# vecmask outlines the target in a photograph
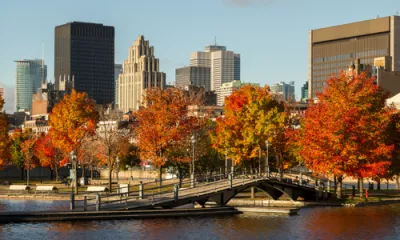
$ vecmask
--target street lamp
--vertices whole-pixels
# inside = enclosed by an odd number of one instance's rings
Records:
[[[71,182],[73,179],[72,189],[70,190],[74,191],[74,187],[76,188],[75,191],[76,194],[78,194],[77,178],[76,179],[77,171],[77,165],[76,161],[77,157],[75,152],[73,151],[71,151],[70,156],[70,160],[72,164],[73,168],[73,169],[70,170],[70,174]]]
[[[269,158],[269,146],[271,145],[268,140],[265,141],[266,147],[266,155],[265,166],[266,178],[269,178],[270,176],[269,161],[268,156]]]
[[[195,185],[195,164],[194,166],[195,158],[195,146],[196,140],[194,135],[191,136],[192,150],[192,166],[191,183],[191,187],[194,187]]]
[[[116,160],[117,165],[116,168],[117,168],[116,171],[117,180],[117,184],[118,186],[119,176],[119,164],[120,160],[117,155]]]

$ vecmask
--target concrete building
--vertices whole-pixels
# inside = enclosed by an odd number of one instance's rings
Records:
[[[118,104],[118,83],[119,75],[123,73],[123,69],[122,64],[115,64],[114,70],[115,86],[115,100],[114,102],[117,106]]]
[[[159,71],[159,59],[154,56],[154,48],[150,45],[148,40],[145,40],[144,36],[139,36],[132,46],[129,49],[128,59],[123,62],[123,73],[119,75],[118,83],[119,81],[118,92],[118,99],[119,109],[125,112],[137,110],[142,102],[144,90],[150,88],[159,88],[164,89],[166,85],[166,77],[165,73]]]
[[[15,89],[15,108],[17,112],[21,110],[31,111],[32,107],[32,95],[36,93],[37,89],[41,87],[41,82],[47,78],[47,67],[42,60],[36,59],[38,60],[20,60],[16,61],[16,73],[15,80],[16,84]]]
[[[188,67],[180,68],[176,69],[176,87],[182,89],[186,89],[190,86],[193,85],[191,86],[203,87],[206,91],[210,91],[211,86],[210,85],[210,68],[208,67],[196,67],[190,66]]]
[[[223,106],[225,98],[231,95],[235,90],[239,89],[244,85],[251,84],[249,85],[259,86],[259,84],[257,83],[243,83],[239,80],[233,80],[235,81],[224,83],[222,84],[218,92],[217,93],[217,105],[219,106]]]
[[[400,71],[400,16],[391,16],[353,23],[313,30],[309,32],[309,46],[308,71],[309,97],[316,98],[316,92],[321,92],[325,86],[328,78],[333,74],[338,74],[358,58],[362,64],[373,64],[374,58],[388,56],[392,59],[390,71]]]
[[[88,96],[95,100],[97,104],[108,104],[114,102],[115,87],[114,68],[114,38],[115,34],[114,27],[101,24],[78,22],[73,22],[55,27],[55,57],[54,61],[55,81],[56,90],[60,90],[58,85],[60,81],[73,80],[75,84],[74,88],[79,92],[86,92]]]
[[[290,100],[294,101],[295,99],[295,89],[294,82],[292,81],[288,84],[282,81],[281,82],[274,84],[270,86],[271,90],[271,92],[282,97],[284,101],[290,101]]]
[[[48,118],[48,114],[50,114],[53,108],[59,101],[63,99],[65,94],[70,94],[74,86],[72,81],[65,80],[67,81],[59,81],[59,90],[55,89],[55,84],[46,81],[42,82],[41,88],[37,89],[37,93],[32,95],[32,113],[31,111],[32,118],[39,118],[43,117]]]
[[[232,51],[227,51],[225,46],[221,46],[216,44],[205,47],[205,52],[195,52],[191,53],[190,60],[190,66],[197,67],[206,67],[210,68],[210,90],[214,91],[218,94],[220,86],[224,83],[231,82],[235,80],[240,80],[240,54],[237,54]]]
[[[301,88],[301,99],[300,99],[301,101],[306,102],[308,98],[308,82],[306,82]]]

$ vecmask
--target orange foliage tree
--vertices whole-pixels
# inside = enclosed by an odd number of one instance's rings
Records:
[[[8,134],[8,126],[7,118],[3,111],[4,101],[2,94],[0,94],[0,168],[4,167],[6,161],[10,158],[10,154],[9,150],[10,146],[10,140]]]
[[[43,167],[48,167],[52,170],[54,170],[56,175],[56,181],[59,181],[59,168],[64,157],[60,149],[54,146],[54,144],[52,140],[52,136],[53,134],[51,133],[52,129],[51,129],[49,134],[41,134],[37,140],[35,147],[35,155]]]
[[[343,73],[338,77],[333,77],[328,80],[327,86],[323,92],[318,94],[318,102],[310,104],[303,121],[298,144],[298,151],[306,166],[317,174],[325,176],[336,176],[338,181],[337,196],[341,198],[341,185],[343,177],[348,176],[359,178],[371,177],[384,173],[389,165],[394,145],[387,143],[386,129],[390,121],[391,110],[385,107],[386,93],[375,84],[373,78],[367,78],[365,74],[349,77]]]
[[[203,125],[203,119],[188,115],[188,106],[193,105],[201,105],[180,89],[170,88],[165,90],[155,89],[150,89],[146,91],[144,99],[143,107],[135,114],[137,122],[137,126],[134,132],[140,152],[140,157],[142,161],[150,161],[160,169],[160,185],[162,180],[162,167],[168,163],[168,161],[178,163],[188,163],[191,159],[186,149],[190,146],[190,136]]]
[[[52,129],[51,134],[54,145],[61,150],[66,157],[73,150],[77,155],[80,152],[84,138],[88,136],[93,136],[95,132],[98,119],[98,113],[95,109],[95,104],[93,100],[89,99],[86,93],[78,93],[74,89],[70,95],[65,95],[63,100],[62,100],[54,107],[50,117],[49,125]],[[74,185],[76,194],[78,193],[77,168],[79,161],[79,157],[73,165],[75,172]]]
[[[253,159],[258,159],[260,166],[262,153],[266,151],[266,141],[268,140],[274,148],[269,148],[269,150],[273,149],[277,158],[281,157],[281,147],[278,143],[283,144],[281,140],[284,134],[288,115],[284,110],[284,105],[274,99],[268,86],[263,88],[249,85],[246,85],[235,91],[225,99],[224,116],[217,119],[215,132],[212,133],[212,137],[213,147],[221,153],[233,158],[236,165],[240,164]]]

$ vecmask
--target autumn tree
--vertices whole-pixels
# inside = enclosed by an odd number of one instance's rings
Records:
[[[338,77],[332,77],[327,81],[327,86],[322,93],[317,94],[318,102],[310,104],[303,121],[299,139],[299,153],[306,166],[317,174],[324,176],[335,176],[339,184],[337,188],[337,195],[341,198],[341,184],[344,177],[349,176],[357,178],[371,177],[385,172],[389,165],[394,145],[386,143],[387,137],[385,132],[390,120],[391,111],[384,106],[387,94],[374,83],[375,79],[366,77],[364,73],[358,76],[347,76],[343,73]]]
[[[64,158],[64,156],[62,152],[59,148],[55,147],[52,138],[52,129],[50,129],[50,133],[46,134],[41,134],[37,140],[35,147],[35,155],[39,161],[41,166],[44,167],[49,167],[51,171],[55,170],[54,171],[56,175],[56,181],[59,181],[59,171],[61,163],[61,162]]]
[[[86,93],[78,93],[74,89],[70,95],[65,95],[63,100],[62,100],[54,107],[50,117],[49,125],[52,127],[51,135],[55,146],[60,149],[67,156],[73,150],[77,155],[82,147],[83,139],[88,136],[92,136],[95,134],[96,126],[98,119],[98,113],[95,109],[95,104],[93,100],[89,99]],[[79,161],[79,157],[73,165],[75,173],[74,183],[75,189],[75,194],[78,194],[77,167]]]
[[[151,161],[160,171],[159,179],[161,185],[162,179],[162,167],[166,165],[168,162],[178,164],[191,162],[186,149],[190,146],[190,137],[196,130],[202,126],[203,119],[193,116],[189,116],[188,107],[192,105],[200,105],[192,95],[185,94],[182,90],[171,88],[166,90],[156,89],[150,89],[145,92],[143,106],[135,115],[138,125],[134,132],[140,152],[140,157],[142,161]]]
[[[270,91],[268,86],[263,88],[249,85],[246,85],[235,91],[225,99],[224,116],[218,118],[216,124],[216,130],[211,134],[213,146],[220,154],[225,154],[233,159],[236,165],[258,158],[260,164],[262,153],[266,151],[265,143],[267,140],[277,146],[280,137],[284,134],[287,115],[284,109],[283,103],[276,101]],[[279,151],[275,151],[278,156]]]
[[[38,165],[38,162],[36,158],[34,153],[35,151],[35,146],[37,141],[37,137],[33,134],[29,134],[27,139],[21,143],[21,149],[22,157],[24,164],[24,169],[26,169],[27,173],[27,185],[29,185],[29,172],[30,170]]]
[[[8,134],[8,129],[9,125],[7,121],[7,117],[3,111],[4,104],[4,100],[2,94],[0,94],[0,168],[4,167],[7,161],[10,157],[10,151],[9,153],[10,145],[10,140]]]

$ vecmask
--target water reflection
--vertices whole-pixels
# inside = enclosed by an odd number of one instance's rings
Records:
[[[300,209],[298,216],[279,216],[248,214],[233,216],[157,219],[71,222],[23,223],[0,224],[0,239],[97,239],[215,239],[400,239],[399,217],[400,213],[400,204],[393,205],[358,208],[318,208]],[[0,209],[13,211],[25,209],[36,210],[44,208],[51,209],[68,209],[68,202],[52,201],[46,202],[25,200],[27,201],[0,201]]]

